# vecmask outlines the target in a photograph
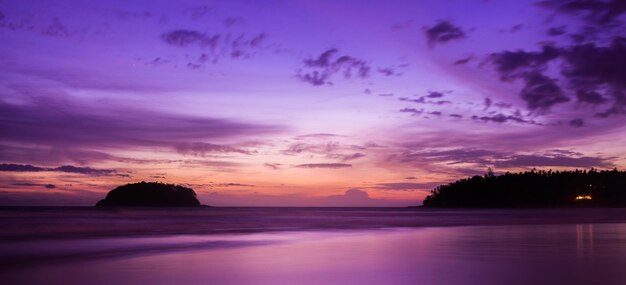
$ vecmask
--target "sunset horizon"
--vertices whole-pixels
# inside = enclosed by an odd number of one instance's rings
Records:
[[[0,4],[1,80],[0,205],[90,206],[116,186],[145,180],[185,185],[194,189],[203,203],[219,206],[417,206],[434,187],[465,177],[485,174],[490,167],[497,173],[542,169],[625,169],[624,145],[626,141],[623,57],[626,44],[619,25],[624,11],[606,7],[568,6],[567,1],[521,1],[503,3],[484,1],[450,3],[399,1],[390,6],[382,2],[240,1],[221,3],[155,1],[150,5],[121,2],[26,1]]]

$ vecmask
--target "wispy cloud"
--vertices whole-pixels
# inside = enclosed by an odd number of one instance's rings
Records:
[[[329,168],[333,169],[340,168],[348,168],[353,166],[351,164],[341,163],[310,163],[308,164],[300,164],[295,166],[295,167],[302,168]]]
[[[15,164],[8,164],[0,164],[0,171],[9,172],[40,172],[47,171],[58,172],[73,173],[89,175],[112,175],[116,174],[116,171],[111,169],[97,169],[89,167],[78,167],[69,165],[65,165],[53,168],[40,167],[31,165]]]

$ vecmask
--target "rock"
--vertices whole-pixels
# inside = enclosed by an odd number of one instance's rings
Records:
[[[193,189],[173,184],[167,184],[156,182],[141,182],[120,186],[112,190],[107,194],[106,198],[99,201],[95,207],[198,207],[203,205],[196,199],[196,194]]]

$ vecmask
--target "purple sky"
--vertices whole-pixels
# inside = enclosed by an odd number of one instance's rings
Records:
[[[626,167],[626,52],[626,2],[574,0],[532,1],[174,1],[38,1],[0,1],[0,205],[91,205],[117,185],[144,180],[186,184],[195,189],[203,203],[212,205],[289,206],[402,206],[418,204],[433,187],[468,175],[483,174],[490,166],[496,173],[529,169],[622,168]]]

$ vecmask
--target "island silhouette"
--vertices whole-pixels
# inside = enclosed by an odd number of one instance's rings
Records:
[[[490,170],[483,176],[474,176],[458,180],[454,182],[436,187],[423,201],[423,207],[474,208],[508,208],[539,207],[543,208],[556,207],[626,207],[626,172],[615,169],[599,171],[595,169],[588,170],[556,171],[534,170],[517,173],[506,173],[502,175],[496,175]]]
[[[196,193],[193,189],[178,185],[155,182],[143,182],[127,184],[117,187],[109,192],[104,199],[97,202],[96,207],[197,207],[202,206],[196,197]]]

